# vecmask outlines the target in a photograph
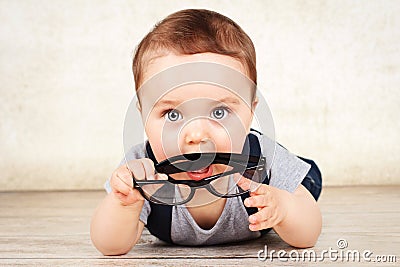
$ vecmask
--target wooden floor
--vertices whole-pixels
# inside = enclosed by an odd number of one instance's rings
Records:
[[[363,266],[370,265],[363,258],[364,251],[369,250],[366,255],[378,266],[398,266],[400,261],[400,186],[378,187],[329,187],[324,189],[319,202],[323,215],[323,231],[315,247],[311,248],[317,255],[310,260],[306,254],[305,259],[297,258],[297,254],[302,255],[303,250],[293,248],[284,243],[274,232],[259,239],[242,243],[204,247],[185,247],[168,245],[151,236],[148,232],[144,233],[139,244],[127,255],[114,257],[103,257],[91,244],[89,233],[90,218],[96,206],[105,193],[99,192],[16,192],[0,193],[0,266],[14,266],[19,265],[36,266],[105,266],[118,265],[169,266],[208,265],[227,266],[237,265],[244,266],[265,266],[269,265],[288,266],[296,265],[307,266],[312,264],[321,265],[330,265]],[[269,254],[273,250],[277,251],[282,250],[280,255],[276,252],[264,261],[258,259],[257,253],[266,246]],[[351,256],[353,251],[361,253],[360,261]],[[327,253],[320,255],[325,250],[331,251],[331,256]],[[301,262],[294,263],[295,258]],[[259,254],[264,258],[264,253]],[[387,261],[384,263],[375,261]]]

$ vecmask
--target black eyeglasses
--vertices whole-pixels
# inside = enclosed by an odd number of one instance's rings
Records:
[[[234,174],[241,174],[238,176],[260,183],[269,178],[265,169],[266,158],[232,153],[192,153],[175,156],[165,160],[155,165],[156,172],[166,174],[169,178],[166,180],[137,180],[133,178],[134,188],[138,189],[144,198],[157,204],[176,205],[184,204],[190,201],[198,188],[205,188],[212,194],[218,197],[225,198],[236,197],[246,192],[236,184],[233,178]],[[178,180],[169,176],[178,173],[196,171],[211,165],[216,166],[221,166],[224,170],[220,173],[215,174],[198,181],[192,180]]]

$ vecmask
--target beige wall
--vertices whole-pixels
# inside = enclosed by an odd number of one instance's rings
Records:
[[[156,21],[177,10],[190,7],[204,7],[223,13],[238,22],[253,39],[258,53],[259,85],[270,105],[275,121],[277,140],[295,153],[315,159],[322,170],[326,185],[379,184],[400,184],[400,146],[397,140],[400,129],[399,117],[400,83],[400,1],[184,1],[81,1],[10,1],[0,1],[0,94],[0,190],[55,189],[99,189],[123,156],[122,135],[124,115],[133,92],[130,64],[134,47]]]

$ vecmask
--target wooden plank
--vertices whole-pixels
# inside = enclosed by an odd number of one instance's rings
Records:
[[[156,239],[150,235],[146,236],[127,254],[123,257],[142,259],[159,258],[161,254],[163,258],[175,258],[179,257],[190,258],[257,258],[257,252],[264,249],[265,244],[268,246],[268,251],[275,250],[275,251],[284,250],[288,253],[294,249],[300,253],[304,250],[294,248],[284,243],[277,235],[269,234],[259,239],[240,243],[215,246],[194,247],[190,247],[170,245]],[[42,258],[97,258],[102,256],[92,245],[88,234],[81,235],[36,236],[0,237],[0,258],[13,258],[17,259]],[[319,254],[324,250],[335,249],[339,250],[336,243],[339,238],[344,238],[348,243],[348,250],[360,250],[358,251],[370,250],[376,254],[389,255],[396,255],[400,258],[399,250],[400,246],[400,236],[365,234],[346,234],[346,236],[323,233],[315,247],[311,249]]]
[[[229,266],[237,264],[242,265],[259,265],[266,266],[268,262],[257,261],[257,252],[267,245],[269,250],[284,250],[288,253],[295,249],[282,241],[274,232],[259,239],[240,243],[203,247],[191,247],[175,246],[163,243],[145,231],[138,245],[128,254],[117,257],[103,257],[91,244],[89,233],[90,219],[96,206],[103,197],[105,192],[30,192],[0,193],[0,265],[61,265],[98,266],[115,264],[122,265],[141,264],[177,266],[195,264]],[[330,248],[337,249],[336,241],[343,237],[348,243],[348,249],[370,250],[376,254],[395,255],[400,259],[400,207],[399,198],[400,186],[394,187],[364,187],[344,188],[338,187],[326,188],[319,203],[323,214],[323,230],[318,242],[313,249],[317,254]],[[293,265],[293,261],[288,263],[274,261],[281,266]],[[324,261],[318,265],[331,265],[332,261]],[[300,253],[304,250],[295,250]]]
[[[0,236],[35,236],[40,235],[67,235],[88,233],[90,225],[90,216],[82,217],[60,217],[52,216],[50,217],[30,218],[28,223],[26,218],[16,217],[0,217]],[[400,212],[395,214],[387,213],[370,213],[348,214],[323,214],[323,231],[329,233],[369,233],[382,234],[387,233],[395,235],[400,233],[400,224],[393,223],[395,221],[400,222]]]

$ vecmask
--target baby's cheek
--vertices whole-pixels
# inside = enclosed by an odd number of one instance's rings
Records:
[[[229,153],[233,152],[233,146],[232,141],[234,141],[227,138],[223,140],[218,140],[217,143],[217,151],[220,152],[224,152]]]
[[[241,153],[242,151],[245,140],[248,133],[248,129],[247,125],[244,125],[242,121],[236,117],[233,119],[229,119],[224,122],[223,126],[223,131],[219,131],[219,135],[216,135],[216,139],[220,145],[226,152],[237,153]]]
[[[240,135],[236,133],[231,133],[233,134],[227,134],[216,137],[215,141],[217,149],[218,152],[235,153],[241,153],[243,149],[243,146],[246,135]]]
[[[162,135],[163,135],[161,130],[160,132],[161,127],[155,123],[151,124],[149,123],[146,128],[146,133],[153,152],[156,158],[159,162],[167,158],[165,154],[164,143],[163,145]]]

